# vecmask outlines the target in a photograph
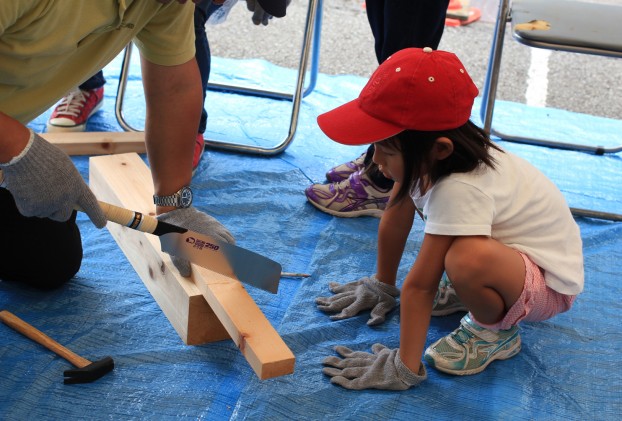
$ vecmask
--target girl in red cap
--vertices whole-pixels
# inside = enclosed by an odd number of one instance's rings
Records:
[[[389,205],[382,216],[378,234],[377,274],[343,285],[331,283],[330,288],[335,295],[315,300],[322,311],[339,312],[332,319],[349,318],[365,310],[372,310],[368,325],[382,323],[387,313],[395,307],[400,291],[396,286],[398,268],[416,213],[420,213],[425,222],[424,235],[417,257],[402,284],[400,314],[400,345],[395,350],[378,343],[372,346],[372,353],[351,350],[341,345],[335,348],[340,357],[332,356],[325,359],[323,372],[336,384],[352,389],[368,388],[402,390],[417,385],[427,377],[422,357],[428,365],[449,374],[466,375],[482,372],[493,360],[509,359],[519,353],[521,345],[518,323],[522,321],[542,321],[568,310],[583,287],[583,259],[580,233],[562,194],[548,178],[528,162],[494,144],[486,133],[469,120],[473,103],[478,91],[459,59],[449,52],[410,48],[399,51],[388,59],[376,70],[358,98],[318,117],[318,124],[327,136],[338,142],[353,145],[375,143],[374,161],[385,175],[395,181]],[[446,315],[457,311],[467,311],[456,330],[425,348],[431,316]]]

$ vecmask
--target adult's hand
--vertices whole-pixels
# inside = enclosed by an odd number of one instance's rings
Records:
[[[247,0],[247,9],[253,13],[252,18],[252,22],[256,25],[261,25],[267,26],[270,20],[274,17],[265,11],[260,4],[258,0]],[[286,0],[286,8],[291,2],[291,0]]]
[[[0,163],[0,167],[3,172],[4,184],[13,196],[18,210],[23,216],[46,218],[57,221],[67,221],[75,209],[79,209],[85,212],[97,227],[101,228],[106,225],[106,218],[94,194],[86,184],[71,160],[65,153],[30,130],[30,137],[26,146],[22,152],[6,163]]]

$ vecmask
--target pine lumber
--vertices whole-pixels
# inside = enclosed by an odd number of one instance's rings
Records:
[[[261,380],[293,373],[295,357],[250,296],[242,284],[236,280],[193,264],[193,276],[189,278],[181,277],[173,265],[169,255],[160,251],[160,244],[157,236],[142,233],[109,222],[107,227],[148,289],[184,342],[190,345],[231,338]],[[140,157],[135,153],[90,157],[90,186],[100,200],[151,215],[156,214],[152,199],[153,190],[150,172]]]
[[[183,341],[189,345],[196,345],[225,339],[229,337],[224,328],[217,318],[192,280],[182,277],[174,270],[169,270],[172,264],[167,254],[161,252],[159,240],[156,236],[139,232],[113,223],[108,223],[107,228],[122,250],[143,282]],[[89,176],[90,186],[98,198],[106,202],[154,216],[155,210],[151,197],[153,190],[150,172],[137,153],[94,157],[90,157]]]
[[[115,154],[135,152],[136,153],[145,153],[146,149],[144,139],[144,132],[55,132],[39,134],[44,139],[58,147],[69,155],[92,155]]]

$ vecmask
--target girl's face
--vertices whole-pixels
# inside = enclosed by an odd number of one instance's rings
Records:
[[[379,169],[385,177],[400,183],[403,182],[404,174],[404,165],[401,151],[387,141],[383,141],[375,144],[375,149],[373,157],[373,162],[379,166]]]

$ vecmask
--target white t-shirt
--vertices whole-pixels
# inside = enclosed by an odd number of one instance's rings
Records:
[[[582,243],[579,229],[561,192],[547,177],[527,161],[511,153],[492,150],[491,154],[495,159],[495,169],[483,165],[472,172],[452,174],[441,179],[422,197],[414,197],[415,206],[423,210],[425,221],[425,233],[456,236],[481,235],[490,237],[508,246],[524,253],[543,270],[546,284],[551,288],[563,294],[576,295],[582,291],[584,282]]]

